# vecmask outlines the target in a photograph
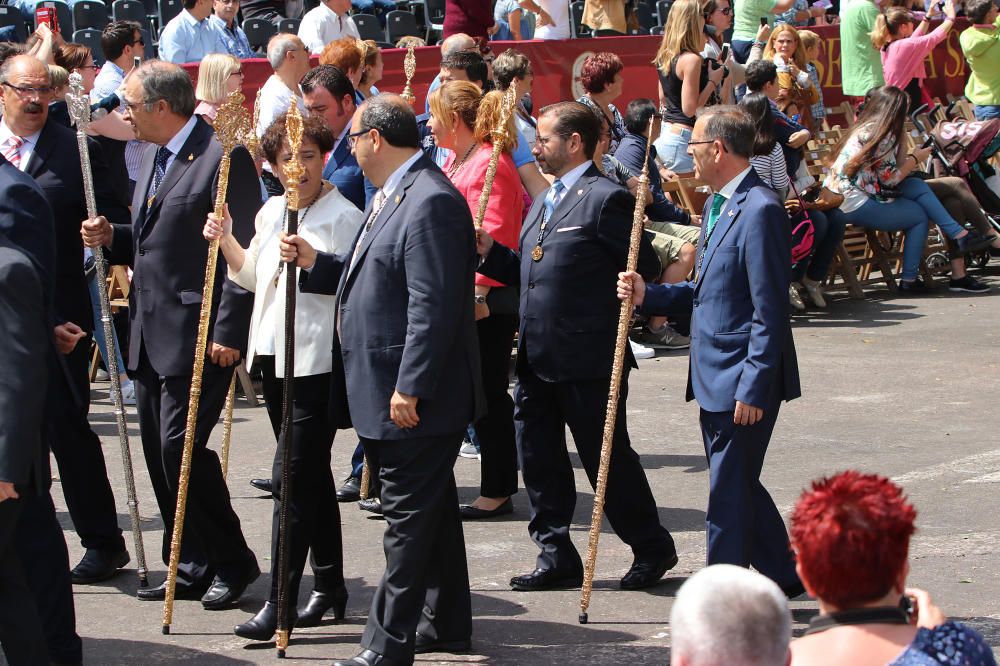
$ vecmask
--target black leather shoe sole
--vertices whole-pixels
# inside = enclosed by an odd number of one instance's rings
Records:
[[[71,572],[72,583],[79,585],[91,584],[104,581],[116,575],[120,569],[130,562],[130,556],[127,551],[123,550],[112,554],[98,551],[88,551],[82,560]]]
[[[469,652],[471,649],[471,640],[451,641],[421,641],[418,634],[418,639],[415,643],[414,650],[415,654],[438,653],[446,653],[457,654]]]
[[[209,589],[202,598],[202,606],[207,610],[221,610],[226,609],[237,603],[246,589],[251,584],[260,577],[260,572],[259,568],[255,566],[248,578],[238,583],[229,583],[217,580]],[[209,599],[205,599],[218,590],[222,593]]]
[[[206,589],[187,585],[178,585],[175,589],[174,599],[178,600],[199,600],[203,595]],[[152,588],[141,588],[137,590],[137,599],[147,601],[163,601],[165,597],[166,584],[165,582],[160,585]]]
[[[559,575],[560,576],[547,577],[543,580],[533,579],[529,579],[529,577],[515,577],[511,579],[510,586],[513,591],[524,591],[528,592],[535,591],[560,590],[581,588],[583,580],[583,575],[581,574]]]
[[[352,502],[360,500],[360,480],[353,476],[348,478],[345,482],[336,492],[336,497],[338,502]]]
[[[273,484],[271,479],[251,479],[249,484],[256,489],[269,494],[273,494]]]
[[[651,568],[642,574],[634,576],[630,578],[631,571],[622,578],[620,582],[620,588],[624,590],[637,590],[650,587],[659,583],[665,574],[678,564],[679,558],[675,552],[671,557],[660,562],[655,568]]]

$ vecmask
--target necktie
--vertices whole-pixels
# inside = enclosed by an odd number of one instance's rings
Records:
[[[9,162],[17,168],[20,169],[20,157],[19,150],[24,143],[23,139],[12,134],[4,144],[3,155]]]
[[[561,194],[565,190],[565,186],[560,179],[556,179],[553,184],[547,197],[544,202],[545,215],[544,222],[547,222],[551,217],[561,198]]]
[[[722,209],[727,199],[722,195],[717,193],[713,195],[713,199],[706,227],[706,246],[720,215]]]
[[[147,200],[147,207],[151,206],[154,200],[157,191],[162,182],[165,175],[167,163],[172,152],[164,146],[158,148],[155,156],[153,178]]]
[[[349,268],[353,268],[360,249],[367,235],[370,231],[374,222],[380,213],[386,202],[387,198],[381,188],[376,194],[373,201],[372,211],[359,237],[352,256],[351,263]]]

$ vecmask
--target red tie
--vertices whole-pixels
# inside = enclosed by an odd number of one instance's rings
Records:
[[[24,140],[17,136],[11,135],[4,145],[3,155],[9,162],[17,168],[20,169],[20,156],[19,151],[24,142]]]

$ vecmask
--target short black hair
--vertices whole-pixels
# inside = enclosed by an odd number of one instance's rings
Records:
[[[745,82],[749,90],[753,92],[762,91],[767,84],[777,80],[777,67],[771,60],[759,59],[747,65],[745,73]]]
[[[362,130],[375,129],[390,146],[402,148],[419,148],[419,133],[415,116],[412,107],[399,97],[386,95],[379,95],[371,98],[364,104],[360,119]]]
[[[344,96],[355,97],[355,89],[347,75],[334,65],[320,65],[307,72],[299,84],[304,93],[310,93],[319,87],[325,88],[336,100],[342,100]]]
[[[553,103],[543,108],[539,114],[539,118],[549,115],[554,116],[556,121],[554,129],[556,134],[566,138],[575,133],[580,135],[583,144],[585,156],[589,159],[593,157],[601,130],[601,122],[590,106],[574,101]]]
[[[715,105],[702,109],[698,116],[699,121],[703,121],[704,130],[703,139],[709,141],[721,140],[728,150],[735,155],[748,159],[754,154],[755,140],[755,127],[754,122],[747,110],[739,106],[733,105]]]
[[[279,158],[283,143],[286,137],[286,114],[282,114],[268,127],[261,139],[261,147],[268,162],[272,164],[278,163]],[[302,119],[303,125],[303,140],[307,139],[315,143],[322,154],[326,154],[333,149],[335,138],[322,119],[314,116],[307,116]]]
[[[135,21],[122,20],[109,23],[102,31],[101,40],[101,48],[104,55],[107,60],[113,61],[119,58],[127,47],[135,44],[135,35],[138,31],[141,37],[142,26]]]
[[[481,55],[477,52],[467,51],[460,51],[443,56],[440,67],[444,69],[461,70],[465,72],[470,82],[477,84],[485,92],[485,87],[488,80],[488,69],[485,61]]]
[[[975,24],[980,24],[984,22],[995,0],[968,0],[965,5],[965,9],[968,19]]]
[[[639,98],[631,101],[628,105],[624,119],[625,128],[630,134],[641,135],[648,129],[650,119],[656,114],[657,109],[653,101],[647,98]]]

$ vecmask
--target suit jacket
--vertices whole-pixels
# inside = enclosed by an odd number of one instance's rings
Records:
[[[83,263],[83,245],[79,227],[87,215],[82,172],[76,135],[74,131],[50,118],[44,126],[25,172],[38,183],[50,205],[55,220],[56,266],[55,312],[58,324],[69,320],[89,332],[93,330],[93,314]],[[88,148],[93,174],[97,211],[113,224],[127,223],[130,215],[121,195],[114,191],[111,176],[99,145],[95,140],[87,138]]]
[[[474,229],[468,204],[437,166],[423,155],[404,175],[392,198],[385,205],[359,247],[355,266],[350,267],[352,251],[342,255],[320,253],[313,268],[302,275],[302,290],[336,294],[340,336],[334,336],[334,372],[342,372],[344,382],[339,391],[334,381],[334,417],[340,427],[345,424],[344,396],[354,428],[362,438],[390,440],[458,433],[481,415],[483,403],[478,342],[474,316],[474,273],[476,261]],[[389,401],[394,390],[418,397],[419,426],[408,430],[399,429],[389,418]],[[366,223],[372,210],[365,211]]]
[[[356,159],[351,152],[347,139],[339,142],[330,155],[322,175],[323,179],[335,185],[341,193],[360,210],[364,210],[377,190],[364,175]]]
[[[55,289],[56,259],[55,229],[51,208],[40,187],[32,178],[15,167],[0,154],[0,236],[6,236],[15,247],[29,258],[39,275],[43,289],[43,297],[50,326],[54,317],[53,306]]]
[[[134,267],[129,314],[131,326],[129,369],[136,370],[143,345],[153,368],[163,376],[186,376],[192,371],[208,249],[201,232],[208,213],[212,212],[222,151],[211,126],[200,119],[165,175],[151,207],[147,209],[146,200],[152,178],[156,149],[145,152],[134,192],[132,224],[115,225],[111,253],[113,264],[128,263]],[[227,267],[221,252],[218,259],[208,341],[245,351],[254,296],[226,278]],[[253,236],[253,220],[261,204],[256,170],[248,152],[241,145],[232,152],[226,201],[234,221],[234,234],[245,247]]]
[[[520,254],[495,242],[479,268],[479,272],[504,284],[520,286],[520,322],[517,366],[519,373],[527,363],[536,375],[546,381],[569,381],[610,377],[620,308],[616,293],[617,274],[625,269],[635,204],[635,199],[629,192],[601,175],[593,164],[573,187],[563,195],[548,224],[543,244],[544,254],[540,261],[533,261],[530,254],[537,241],[546,193],[536,197],[524,223],[519,241]],[[638,270],[643,275],[659,275],[660,265],[647,237],[643,233]],[[628,346],[626,352],[629,364],[635,368],[634,358]]]
[[[698,249],[699,256],[705,248],[697,283],[675,285],[648,285],[642,311],[657,313],[679,292],[688,291],[693,299],[687,400],[696,399],[705,411],[721,412],[734,410],[736,400],[758,407],[774,404],[776,400],[791,400],[801,395],[796,356],[789,319],[788,289],[791,261],[789,222],[780,198],[751,170],[722,210],[708,246],[704,248],[704,227]],[[707,220],[711,202],[709,198],[702,218]]]

